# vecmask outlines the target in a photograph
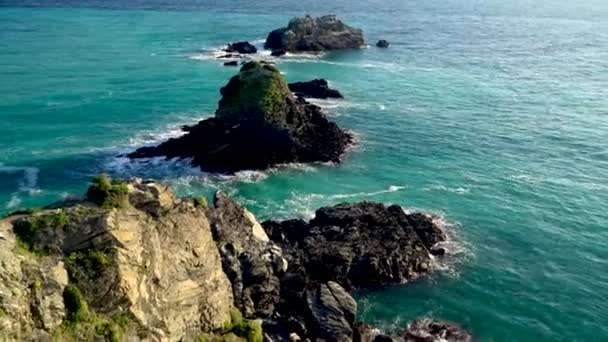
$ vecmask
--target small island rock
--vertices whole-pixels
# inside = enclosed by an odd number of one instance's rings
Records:
[[[315,18],[308,16],[300,18],[293,18],[286,27],[274,30],[268,36],[265,43],[265,48],[273,50],[283,50],[291,52],[316,52],[341,49],[358,49],[365,45],[362,31],[344,24],[333,15],[328,15]]]
[[[391,45],[390,44],[387,40],[382,39],[377,42],[376,46],[380,48],[387,48]]]
[[[146,158],[160,156],[171,158],[191,158],[192,164],[206,171],[228,173],[244,170],[255,170],[264,169],[279,164],[294,162],[339,162],[342,155],[352,141],[352,137],[326,118],[319,107],[293,96],[285,80],[277,68],[267,63],[247,62],[241,69],[221,90],[222,97],[214,117],[201,121],[196,125],[187,127],[188,133],[178,138],[171,139],[155,147],[143,147],[127,156],[131,158]]]
[[[253,54],[257,52],[257,48],[253,45],[246,41],[230,43],[224,51],[232,53],[249,54]]]
[[[320,99],[337,98],[343,98],[342,94],[337,90],[329,88],[328,82],[324,79],[315,79],[315,80],[304,82],[298,82],[290,83],[289,86],[290,90],[295,93],[296,96],[301,96],[307,98],[316,98]]]

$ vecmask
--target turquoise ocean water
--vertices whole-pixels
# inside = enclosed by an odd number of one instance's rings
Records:
[[[27,1],[0,0],[0,212],[41,205],[85,191],[90,177],[104,170],[118,176],[156,177],[174,184],[180,194],[212,194],[217,188],[230,192],[262,218],[310,216],[315,208],[344,201],[372,200],[390,202],[436,214],[454,238],[450,261],[439,265],[444,270],[416,283],[371,293],[359,292],[360,319],[385,327],[403,324],[422,315],[457,321],[483,341],[608,341],[608,4],[605,0],[431,1],[209,1]],[[219,99],[219,89],[236,71],[212,59],[213,53],[226,42],[244,39],[260,44],[271,29],[284,25],[292,15],[334,13],[364,30],[370,49],[329,54],[321,57],[293,56],[276,61],[290,81],[324,77],[345,94],[346,100],[318,102],[335,122],[355,133],[359,142],[340,165],[293,165],[268,172],[242,172],[233,177],[205,175],[178,162],[132,163],[115,156],[177,134],[180,126],[212,115]],[[392,42],[390,50],[375,49],[372,44],[382,37]]]

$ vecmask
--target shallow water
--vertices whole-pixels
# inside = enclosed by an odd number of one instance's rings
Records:
[[[376,200],[430,212],[442,218],[457,241],[457,253],[446,269],[425,280],[372,293],[359,292],[361,319],[387,327],[424,315],[452,320],[470,329],[483,341],[608,341],[608,274],[608,206],[608,3],[591,0],[577,3],[562,1],[405,1],[397,3],[374,1],[283,1],[257,2],[240,0],[221,4],[210,1],[17,1],[0,1],[0,150],[0,211],[40,205],[85,191],[90,177],[104,170],[119,176],[157,177],[175,185],[180,194],[211,194],[219,188],[237,197],[263,219],[312,215],[317,207],[345,201]],[[290,165],[267,172],[242,172],[234,176],[211,176],[188,167],[187,163],[156,160],[139,164],[115,157],[142,145],[155,143],[180,133],[178,127],[212,115],[219,99],[219,89],[236,72],[209,57],[226,42],[245,39],[261,44],[268,31],[306,12],[317,14],[333,12],[364,30],[372,48],[320,56],[290,56],[276,62],[291,82],[324,76],[347,97],[342,101],[319,101],[333,121],[356,134],[359,142],[340,165]],[[388,50],[375,49],[372,44],[381,37],[393,43]]]

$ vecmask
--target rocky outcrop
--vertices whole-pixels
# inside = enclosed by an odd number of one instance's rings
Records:
[[[230,53],[249,54],[253,54],[257,52],[257,48],[253,45],[246,41],[241,41],[243,42],[237,42],[226,45],[228,46],[223,50]]]
[[[187,128],[188,134],[165,142],[155,147],[144,147],[130,154],[129,158],[145,158],[159,156],[170,158],[192,158],[192,163],[206,171],[228,173],[246,169],[264,169],[278,164],[294,162],[338,162],[345,150],[352,140],[351,136],[325,117],[320,108],[293,96],[285,80],[276,67],[268,64],[248,61],[221,91],[222,97],[214,117]]]
[[[433,224],[431,218],[421,214],[405,214],[401,208],[395,205],[387,207],[379,203],[363,202],[356,204],[342,204],[317,210],[315,218],[308,222],[300,220],[290,220],[282,222],[266,221],[263,225],[271,239],[279,244],[284,250],[289,252],[288,262],[294,267],[304,267],[306,276],[313,282],[321,282],[334,281],[349,289],[356,287],[373,287],[407,282],[431,270],[431,260],[429,251],[436,243],[445,239],[443,232]],[[422,239],[418,232],[428,234]]]
[[[289,84],[289,89],[297,96],[308,98],[328,99],[329,98],[343,98],[342,94],[337,90],[329,88],[328,82],[324,79],[315,79],[315,80],[304,82],[295,82]]]
[[[377,42],[376,46],[380,48],[387,48],[391,45],[390,44],[387,40],[382,39]]]
[[[426,226],[433,222],[423,214],[407,214],[399,207],[372,203],[344,204],[319,209],[311,221],[291,220],[281,222],[267,221],[260,226],[251,213],[223,194],[218,192],[208,214],[213,232],[222,256],[224,270],[232,281],[236,306],[249,317],[264,317],[264,332],[274,340],[287,340],[293,338],[334,341],[350,341],[357,333],[356,314],[356,303],[349,292],[355,288],[371,288],[413,280],[431,269],[430,247],[445,238],[437,227],[437,236],[432,236],[433,230]],[[417,232],[428,233],[423,240]]]
[[[307,15],[301,18],[293,18],[286,27],[272,31],[268,36],[265,43],[265,48],[272,50],[283,50],[291,52],[303,52],[310,51],[315,52],[342,49],[356,49],[361,48],[365,44],[362,31],[344,24],[333,15],[328,15],[316,18]]]
[[[103,203],[102,207],[85,202],[53,210],[45,210],[29,216],[12,216],[0,222],[1,245],[0,282],[1,335],[11,340],[48,339],[52,336],[78,340],[111,339],[139,340],[143,335],[146,339],[173,341],[195,339],[201,332],[218,330],[229,320],[233,300],[230,282],[222,270],[220,259],[204,209],[193,201],[176,199],[168,188],[157,183],[135,180],[125,184],[97,182],[109,186],[104,190],[99,187],[89,195],[105,192],[113,199]],[[88,198],[96,202],[98,198]]]

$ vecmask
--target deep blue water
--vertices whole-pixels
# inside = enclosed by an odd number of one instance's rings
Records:
[[[435,213],[454,237],[451,260],[429,279],[372,293],[360,293],[360,319],[383,326],[400,325],[422,315],[454,320],[472,331],[482,341],[608,341],[608,249],[608,2],[596,0],[578,1],[370,1],[1,1],[0,7],[0,211],[43,204],[85,191],[90,177],[105,170],[113,175],[155,177],[174,184],[180,194],[208,194],[222,188],[237,197],[261,218],[308,216],[319,206],[366,199],[389,202]],[[243,39],[260,43],[269,31],[286,23],[292,15],[334,13],[364,31],[371,48],[316,57],[294,56],[276,61],[290,82],[323,76],[346,95],[345,101],[320,102],[333,121],[354,132],[360,141],[341,165],[295,165],[265,173],[243,172],[234,177],[207,176],[178,162],[132,163],[116,156],[140,146],[157,142],[175,134],[180,126],[214,114],[221,88],[236,71],[212,59],[212,52],[228,42]],[[393,43],[387,51],[374,48],[372,44],[382,37]]]

